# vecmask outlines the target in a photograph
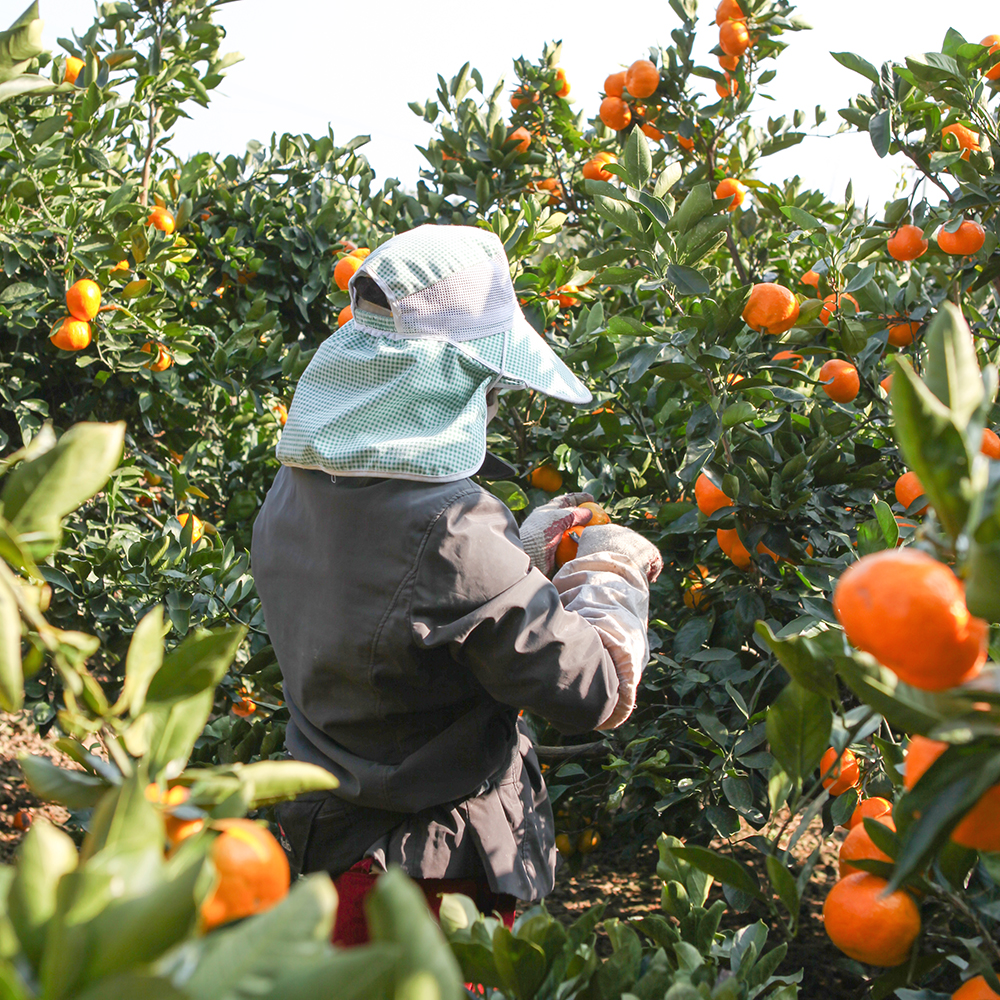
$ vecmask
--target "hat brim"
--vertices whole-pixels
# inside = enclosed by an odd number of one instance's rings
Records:
[[[453,341],[456,348],[497,374],[499,385],[511,388],[530,388],[551,397],[577,405],[589,403],[593,397],[586,387],[559,358],[539,333],[528,322],[521,311],[517,308],[512,329],[504,334],[496,334],[485,337]]]

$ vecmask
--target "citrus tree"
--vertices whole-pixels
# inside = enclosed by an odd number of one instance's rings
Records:
[[[489,226],[505,243],[523,309],[596,394],[591,413],[528,395],[505,395],[490,443],[526,472],[521,484],[487,484],[516,511],[566,487],[590,490],[613,518],[649,535],[669,563],[652,592],[651,661],[633,718],[604,739],[564,741],[535,719],[564,852],[575,857],[612,833],[644,840],[682,831],[689,842],[671,855],[722,882],[730,906],[765,906],[792,935],[815,859],[792,861],[800,834],[815,817],[828,836],[868,798],[855,824],[883,854],[852,841],[850,864],[924,894],[923,917],[902,899],[897,943],[922,922],[928,929],[876,989],[925,980],[952,988],[941,963],[950,956],[994,982],[996,873],[989,846],[951,845],[963,818],[998,781],[989,670],[979,672],[974,703],[932,657],[939,684],[927,694],[891,650],[869,648],[839,614],[835,591],[848,565],[896,548],[953,563],[970,614],[992,624],[999,533],[993,527],[992,448],[997,276],[992,49],[948,33],[941,52],[876,69],[849,52],[835,55],[873,84],[841,113],[850,126],[869,131],[876,155],[904,151],[920,174],[911,191],[873,215],[792,182],[765,185],[752,174],[759,159],[803,140],[806,115],[796,110],[756,126],[748,113],[792,32],[805,27],[784,0],[724,0],[706,26],[692,0],[673,0],[672,46],[630,53],[610,70],[593,119],[575,110],[557,44],[515,64],[517,82],[489,90],[468,64],[413,110],[436,128],[415,186],[391,178],[378,187],[354,140],[284,136],[239,156],[174,157],[168,135],[186,100],[206,102],[228,64],[210,3],[109,9],[56,60],[40,50],[34,5],[0,43],[0,211],[4,219],[2,444],[21,445],[82,419],[126,422],[124,458],[103,493],[67,521],[64,545],[36,565],[52,596],[48,617],[66,632],[97,632],[104,644],[88,653],[116,705],[138,624],[162,603],[168,649],[194,626],[246,628],[232,668],[221,677],[191,760],[228,769],[280,754],[285,708],[246,558],[251,521],[274,472],[273,448],[297,377],[326,333],[348,318],[346,283],[367,247],[424,222]],[[31,673],[27,700],[40,724],[84,727],[92,723],[57,664]],[[927,768],[926,783],[899,769],[910,736],[956,745]],[[702,844],[747,834],[763,852],[767,880]],[[693,57],[698,30],[711,31],[718,65],[700,66]],[[908,569],[878,587],[895,596],[914,586]],[[891,807],[896,831],[872,821],[878,798]],[[985,625],[961,640],[979,652]]]

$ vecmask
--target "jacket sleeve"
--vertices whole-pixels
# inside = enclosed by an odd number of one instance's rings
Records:
[[[496,498],[477,487],[452,502],[431,524],[417,562],[411,594],[410,620],[413,640],[419,648],[447,647],[455,660],[467,666],[484,688],[496,701],[539,714],[565,733],[587,732],[605,725],[619,701],[616,667],[596,628],[576,612],[565,610],[556,587],[531,564],[521,545],[516,524],[508,509]]]

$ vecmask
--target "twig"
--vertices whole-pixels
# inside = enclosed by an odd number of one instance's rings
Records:
[[[742,285],[750,284],[750,279],[740,256],[734,238],[730,229],[726,235],[727,246],[729,250]]]
[[[138,203],[145,207],[148,203],[148,195],[150,183],[151,161],[155,145],[156,131],[161,112],[160,106],[154,103],[150,103],[149,133],[143,167],[141,189]]]
[[[536,756],[541,760],[567,760],[575,757],[594,758],[603,757],[614,751],[606,739],[595,742],[568,746],[551,746],[535,745]]]

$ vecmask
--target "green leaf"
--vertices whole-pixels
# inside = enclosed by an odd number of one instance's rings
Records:
[[[672,283],[680,295],[708,295],[711,291],[711,285],[698,271],[693,268],[677,264],[669,264],[665,273],[667,280]]]
[[[492,481],[490,485],[490,492],[504,503],[510,510],[515,511],[525,509],[528,505],[528,499],[525,493],[516,483],[505,481]]]
[[[847,52],[831,52],[832,57],[839,63],[849,69],[865,77],[874,84],[879,85],[880,81],[879,73],[875,67],[863,58],[853,53]]]
[[[43,22],[39,17],[38,5],[35,1],[27,9],[7,30],[0,32],[0,83],[21,76],[34,58],[44,52],[42,37]],[[46,81],[50,86],[52,81]]]
[[[888,154],[891,141],[891,109],[886,109],[874,115],[869,119],[868,128],[873,148],[879,157],[883,158]]]
[[[29,786],[38,797],[46,801],[54,801],[74,810],[93,808],[111,786],[102,779],[81,771],[61,768],[46,757],[29,755],[20,758],[20,764]]]
[[[757,899],[764,899],[756,878],[750,869],[743,864],[703,847],[687,846],[673,849],[672,853],[710,875],[721,883],[737,889]]]
[[[34,968],[38,968],[43,952],[48,923],[56,909],[58,883],[62,876],[76,868],[78,861],[78,852],[71,838],[40,816],[29,830],[20,848],[16,869],[6,900],[7,910],[25,956]]]
[[[296,964],[307,973],[320,968],[329,969],[330,952],[328,942],[332,929],[337,900],[335,889],[327,873],[315,873],[294,884],[286,898],[275,907],[230,926],[225,926],[202,939],[190,942],[174,953],[167,971],[172,981],[192,1000],[219,1000],[244,996],[276,996],[274,986],[289,969],[289,956],[294,955]],[[341,994],[325,990],[314,996]],[[361,971],[358,966],[345,963],[353,971]],[[267,993],[261,988],[272,987]]]
[[[517,998],[529,998],[534,996],[545,976],[546,966],[546,957],[542,947],[530,941],[515,936],[504,926],[496,927],[493,936],[493,959],[505,990]]]
[[[187,936],[193,930],[198,914],[195,887],[206,861],[202,856],[170,878],[165,878],[145,892],[127,899],[116,900],[102,910],[90,921],[87,929],[88,959],[77,982],[82,985],[150,963]]]
[[[765,640],[781,664],[793,679],[802,687],[832,699],[838,695],[834,664],[834,655],[845,652],[847,648],[842,632],[838,630],[826,630],[813,636],[799,635],[778,638],[764,621],[758,621],[755,628],[758,635]]]
[[[214,699],[214,687],[209,687],[188,698],[152,706],[147,702],[145,711],[126,734],[126,743],[131,753],[146,754],[150,779],[155,779],[162,769],[172,764],[182,769],[190,756],[196,740],[200,737],[212,711]]]
[[[594,201],[594,208],[599,215],[636,239],[644,246],[648,240],[636,212],[625,203],[599,194]]]
[[[143,617],[136,627],[126,655],[125,678],[121,694],[113,711],[117,714],[126,706],[130,715],[136,717],[141,713],[150,682],[163,663],[163,607],[158,605]]]
[[[21,655],[21,622],[17,596],[12,588],[19,585],[14,576],[0,563],[0,708],[7,712],[18,712],[23,704],[23,675]]]
[[[250,808],[260,808],[293,798],[308,792],[330,790],[339,786],[339,781],[332,773],[319,766],[300,761],[282,761],[263,760],[245,765],[236,765],[234,768],[243,786],[243,797]]]
[[[211,630],[200,630],[191,634],[165,658],[161,667],[152,677],[146,693],[146,701],[164,703],[182,700],[205,690],[215,688],[226,673],[247,631],[244,626]]]
[[[712,876],[675,853],[685,845],[678,838],[662,833],[656,842],[660,858],[656,868],[656,876],[667,882],[677,882],[684,888],[689,905],[703,906],[711,889]]]
[[[967,519],[972,498],[971,463],[964,423],[960,425],[952,412],[915,373],[907,359],[898,354],[894,357],[896,366],[890,396],[894,430],[906,463],[917,475],[944,528],[953,539],[958,539]]]
[[[873,263],[863,268],[849,281],[844,290],[844,294],[856,291],[866,286],[873,278],[877,270],[878,265]]]
[[[824,753],[829,747],[833,716],[828,697],[805,688],[793,680],[782,691],[767,711],[766,728],[771,753],[799,788],[803,780],[814,771]]]
[[[804,210],[794,206],[785,205],[781,207],[781,212],[800,228],[807,231],[812,230],[825,229],[825,224]]]
[[[722,415],[722,424],[726,427],[731,427],[741,423],[753,420],[757,415],[757,409],[748,401],[743,400],[730,404],[724,411]]]
[[[150,1000],[188,1000],[188,994],[181,991],[164,979],[131,971],[120,975],[104,978],[89,988],[74,996],[73,1000]]]
[[[713,188],[707,183],[701,183],[692,188],[670,220],[665,228],[669,232],[676,232],[685,233],[693,227],[706,216],[713,213],[714,203]]]
[[[791,918],[792,928],[797,923],[801,904],[801,900],[795,878],[778,858],[768,854],[765,859],[766,868],[772,887],[783,903]]]
[[[924,338],[926,354],[925,382],[930,391],[946,406],[950,408],[961,430],[984,403],[985,393],[976,350],[971,331],[961,311],[947,299],[929,324]]]
[[[629,174],[632,186],[640,190],[644,189],[650,180],[652,172],[652,160],[647,140],[645,136],[639,128],[633,128],[625,145],[622,158],[622,163]]]
[[[965,591],[966,605],[972,614],[992,623],[1000,621],[1000,542],[995,541],[988,544],[982,544],[973,536],[965,563]]]
[[[397,944],[403,951],[397,969],[397,983],[418,972],[428,972],[436,979],[441,1000],[459,1000],[463,995],[459,968],[439,927],[430,914],[423,894],[399,868],[392,868],[378,880],[375,888],[366,901],[365,908],[372,940]]]
[[[22,462],[9,476],[0,497],[3,516],[10,522],[13,530],[27,536],[34,551],[52,552],[58,542],[62,519],[103,487],[121,459],[125,430],[125,422],[111,424],[79,423],[66,432],[54,447],[36,459]]]

